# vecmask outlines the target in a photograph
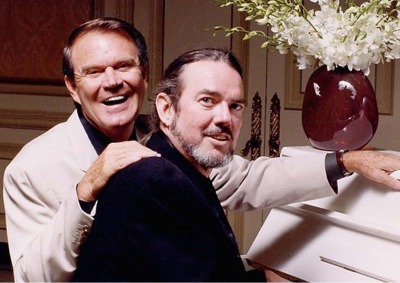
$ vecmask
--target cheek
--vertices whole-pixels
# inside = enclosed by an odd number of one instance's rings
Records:
[[[203,132],[215,127],[212,122],[212,119],[208,119],[202,118],[198,116],[194,116],[192,117],[192,121],[189,125],[189,129],[191,127],[192,129],[192,133],[195,129],[201,136],[203,133]]]
[[[209,124],[205,123],[202,119],[201,117],[193,115],[187,116],[180,115],[177,122],[177,126],[181,133],[183,134],[189,139],[193,141],[196,140],[197,142],[201,138],[202,134],[207,128]]]
[[[136,89],[146,90],[147,86],[147,82],[144,78],[137,70],[134,70],[132,71],[136,73],[128,73],[124,74],[122,78],[124,82],[128,84],[131,88]]]
[[[185,106],[180,105],[180,110],[177,117],[178,123],[180,130],[184,133],[191,133],[186,136],[198,137],[202,136],[203,132],[210,128],[214,127],[213,124],[213,113],[198,109],[197,105],[193,106],[192,104],[187,103],[183,105]]]
[[[80,101],[81,99],[82,103],[85,101],[94,101],[96,97],[100,87],[98,84],[88,83],[81,83],[77,85],[77,93],[79,93]]]

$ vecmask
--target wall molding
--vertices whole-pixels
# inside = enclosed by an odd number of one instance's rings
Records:
[[[231,49],[240,63],[242,67],[243,71],[243,81],[245,92],[245,96],[247,100],[248,85],[249,77],[248,79],[249,69],[249,40],[243,40],[242,34],[233,34],[231,37]],[[244,252],[246,238],[245,235],[245,211],[234,211],[230,210],[225,212],[236,238],[239,248],[242,253]],[[245,15],[237,11],[232,7],[232,12],[231,27],[240,26],[248,30],[250,25],[249,21],[245,21]]]
[[[12,160],[21,149],[23,146],[22,144],[10,143],[0,143],[0,159],[5,160]]]
[[[146,40],[148,46],[149,66],[149,85],[148,89],[150,90],[154,89],[157,83],[162,79],[163,73],[164,68],[163,63],[164,27],[165,21],[165,0],[148,0],[149,10],[149,15],[150,29],[148,38]],[[148,94],[148,99],[151,100],[151,90]]]
[[[49,85],[27,84],[22,84],[4,83],[0,83],[0,93],[17,94],[25,94],[23,95],[30,94],[48,96],[62,96],[66,97],[70,95],[65,85]]]
[[[0,229],[4,229],[4,231],[6,227],[5,220],[5,213],[0,213]]]
[[[70,113],[53,112],[49,111],[33,110],[27,110],[5,109],[0,109],[0,128],[4,128],[36,130],[48,130],[53,126],[61,122],[66,121],[70,114]]]
[[[105,17],[114,17],[119,18],[133,24],[134,16],[134,0],[94,0],[94,18]]]

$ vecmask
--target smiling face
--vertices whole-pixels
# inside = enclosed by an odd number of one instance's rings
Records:
[[[145,91],[147,87],[147,78],[144,78],[139,65],[138,51],[134,42],[124,33],[91,31],[85,34],[76,40],[72,48],[72,64],[75,76],[74,82],[65,77],[66,84],[74,101],[81,105],[84,116],[92,125],[114,141],[120,141],[127,140],[133,131],[134,123],[143,101]]]
[[[162,121],[161,128],[168,136],[175,147],[206,176],[210,168],[221,166],[230,160],[236,145],[242,123],[242,115],[245,104],[242,78],[239,73],[223,61],[211,61],[205,60],[186,65],[180,77],[183,89],[176,110],[171,105],[163,109],[168,108],[167,115],[160,115]],[[168,100],[167,96],[160,93],[158,98]]]

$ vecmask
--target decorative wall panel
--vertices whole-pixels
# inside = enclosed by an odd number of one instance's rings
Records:
[[[93,17],[94,4],[94,0],[59,0],[55,1],[39,0],[32,1],[18,0],[2,0],[0,7],[0,22],[2,28],[0,30],[0,59],[0,82],[13,83],[58,84],[63,85],[63,78],[61,70],[62,52],[65,41],[72,28],[85,21]]]

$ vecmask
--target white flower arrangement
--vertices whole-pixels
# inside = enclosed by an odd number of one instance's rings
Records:
[[[387,0],[369,0],[357,5],[351,0],[245,0],[216,0],[220,7],[233,5],[240,11],[247,14],[246,21],[254,20],[258,24],[270,28],[270,34],[257,30],[249,31],[239,27],[228,28],[220,26],[214,28],[218,30],[224,30],[228,36],[239,31],[244,33],[244,40],[256,36],[261,36],[267,38],[261,47],[274,47],[282,54],[286,54],[290,51],[296,56],[299,69],[318,66],[326,65],[328,70],[332,70],[338,67],[346,67],[350,70],[362,70],[367,76],[371,65],[400,58],[400,23],[399,14],[400,2]],[[319,4],[319,10],[308,9],[302,4],[307,1]]]

